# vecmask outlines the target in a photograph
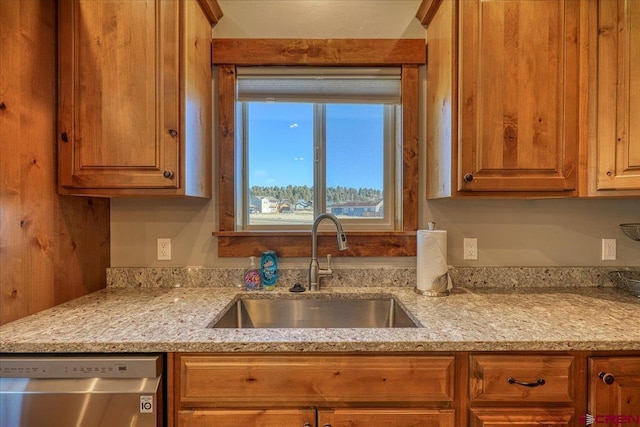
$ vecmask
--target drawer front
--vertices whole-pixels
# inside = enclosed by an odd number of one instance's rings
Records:
[[[387,409],[350,408],[318,410],[318,427],[334,426],[365,427],[381,426],[388,427],[454,427],[455,423],[455,415],[453,409],[427,409],[419,408],[409,409],[405,408]]]
[[[518,427],[568,427],[574,425],[574,410],[571,408],[528,408],[524,411],[519,408],[477,408],[471,410],[470,427],[507,427],[511,426]]]
[[[178,427],[229,427],[248,426],[273,427],[277,426],[288,427],[304,426],[311,427],[316,426],[316,413],[315,409],[273,409],[269,410],[253,409],[210,409],[208,410],[190,410],[178,412]]]
[[[348,402],[400,402],[407,403],[442,402],[452,402],[454,397],[454,356],[435,357],[429,356],[381,356],[359,355],[337,356],[332,355],[320,356],[257,355],[253,356],[183,356],[178,358],[180,373],[179,386],[181,407],[223,407],[248,405],[285,406]]]
[[[574,358],[570,356],[519,356],[475,355],[470,357],[470,398],[472,402],[550,402],[560,402],[569,403],[573,401],[574,388],[573,372]]]

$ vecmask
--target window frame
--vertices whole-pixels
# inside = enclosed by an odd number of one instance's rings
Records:
[[[401,169],[395,157],[399,151],[398,140],[401,136],[398,128],[401,127],[401,104],[383,104],[383,150],[384,154],[383,171],[383,188],[384,216],[373,219],[362,217],[340,217],[345,232],[350,233],[356,231],[371,231],[376,228],[380,231],[393,231],[401,229],[402,223],[401,213],[402,207],[398,205],[402,198],[401,194],[397,194],[398,182],[402,180]],[[238,120],[238,129],[242,129],[242,134],[237,133],[236,155],[242,157],[242,171],[236,170],[236,177],[239,181],[236,196],[236,212],[241,212],[236,217],[236,231],[273,231],[271,232],[305,230],[310,228],[311,224],[298,225],[289,223],[250,224],[248,207],[249,203],[248,148],[247,132],[248,122],[245,118],[248,114],[248,106],[246,101],[239,101],[235,112],[242,117]],[[320,167],[313,167],[314,196],[313,201],[314,217],[320,213],[329,212],[326,200],[327,161],[326,148],[327,103],[308,103],[313,105],[313,164],[319,163]],[[332,230],[334,226],[328,223],[322,223],[319,230]]]
[[[402,187],[396,190],[402,193],[402,230],[377,232],[361,231],[349,232],[350,250],[337,251],[334,232],[319,233],[318,246],[320,253],[329,253],[335,256],[377,257],[384,256],[416,256],[416,233],[418,225],[418,206],[419,66],[425,64],[425,40],[416,39],[214,39],[212,45],[213,65],[218,66],[217,81],[217,127],[218,197],[219,201],[218,230],[212,233],[218,240],[218,257],[244,257],[250,255],[257,255],[266,250],[276,250],[281,257],[307,257],[311,255],[311,230],[302,231],[236,230],[236,167],[242,167],[236,154],[236,66],[359,66],[401,66],[402,122]]]

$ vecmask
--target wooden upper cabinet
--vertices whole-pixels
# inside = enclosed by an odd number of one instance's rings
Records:
[[[59,191],[63,194],[86,194],[102,196],[135,195],[184,195],[202,197],[211,197],[212,100],[211,95],[211,20],[196,0],[169,0],[111,1],[71,0],[59,2]]]
[[[595,155],[596,159],[595,188],[599,195],[609,192],[619,196],[619,191],[613,192],[609,190],[640,190],[640,3],[636,0],[604,0],[598,2],[597,15],[597,95],[596,120],[597,125]],[[634,191],[633,195],[640,195],[640,191]]]
[[[579,66],[578,41],[580,14],[580,0],[467,0],[442,2],[434,13],[427,14],[432,20],[427,25],[428,62],[427,72],[427,157],[428,197],[444,197],[469,195],[572,196],[577,192],[578,160]]]

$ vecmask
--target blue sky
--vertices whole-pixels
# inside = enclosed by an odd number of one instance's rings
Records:
[[[251,103],[249,109],[250,120],[249,135],[249,186],[313,185],[313,106],[309,104],[267,103]],[[383,109],[382,105],[367,105],[327,104],[327,186],[332,187],[340,185],[346,187],[382,189],[383,147],[382,143],[383,133],[382,123]]]

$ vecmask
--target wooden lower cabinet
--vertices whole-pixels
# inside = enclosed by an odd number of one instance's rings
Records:
[[[469,360],[469,371],[470,427],[526,426],[565,426],[574,425],[576,410],[575,406],[577,365],[575,356],[555,354],[538,354],[516,355],[508,354],[488,354],[470,355]]]
[[[180,403],[185,408],[245,406],[249,404],[255,407],[293,407],[318,406],[335,407],[337,403],[348,402],[362,406],[377,406],[381,404],[394,404],[398,406],[417,406],[427,404],[452,404],[454,397],[454,356],[393,355],[289,355],[264,354],[260,355],[199,355],[179,356],[177,369],[181,372],[178,387]]]
[[[197,354],[174,355],[172,365],[173,375],[175,422],[177,426],[192,427],[198,426],[331,427],[343,426],[356,427],[396,426],[401,427],[452,427],[456,424],[454,401],[456,356],[450,354],[436,355],[408,354],[272,354],[219,355]]]
[[[226,409],[204,410],[192,410],[180,411],[178,414],[178,425],[186,427],[237,427],[241,426],[272,427],[316,427],[316,410],[312,408],[309,409]]]
[[[550,427],[556,426],[559,427],[573,425],[574,410],[570,408],[480,408],[471,410],[471,414],[470,427],[501,427],[508,426],[531,427],[537,427],[541,426]]]
[[[446,410],[411,408],[352,408],[318,409],[223,409],[180,411],[178,415],[178,422],[180,426],[191,427],[232,427],[245,426],[268,427],[336,427],[340,426],[361,427],[383,426],[388,427],[453,427],[455,423],[454,410]]]
[[[397,427],[453,427],[455,423],[455,417],[454,410],[422,409],[411,409],[407,408],[389,409],[374,409],[340,408],[341,409],[323,410],[318,410],[318,427],[337,427],[341,426],[358,427],[370,427],[374,426]]]
[[[168,427],[226,427],[247,426],[270,427],[472,427],[586,426],[593,415],[593,426],[623,427],[640,423],[640,352],[569,352],[514,352],[399,353],[217,354],[197,353],[168,355],[169,376]]]
[[[589,361],[589,407],[588,412],[594,419],[595,424],[622,425],[640,425],[640,357],[591,357]]]
[[[574,356],[538,355],[505,355],[471,355],[470,360],[470,397],[473,402],[488,402],[495,405],[499,405],[503,403],[554,403],[571,404],[574,399]]]

